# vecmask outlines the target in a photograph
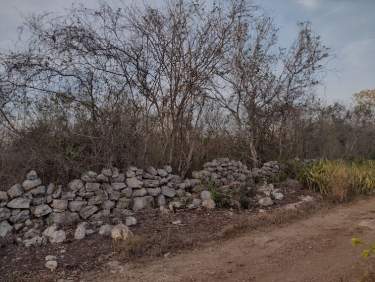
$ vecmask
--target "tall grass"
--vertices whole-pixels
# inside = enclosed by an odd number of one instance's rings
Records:
[[[299,177],[302,182],[309,188],[320,193],[326,197],[336,201],[344,201],[355,195],[364,194],[369,194],[375,192],[375,161],[348,162],[340,160],[337,161],[321,160],[303,168]]]

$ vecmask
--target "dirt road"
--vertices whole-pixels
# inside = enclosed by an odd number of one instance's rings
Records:
[[[309,218],[281,226],[268,227],[261,230],[250,232],[233,239],[210,243],[207,247],[175,255],[143,264],[120,265],[121,273],[111,274],[107,272],[95,275],[98,281],[240,281],[275,281],[279,282],[294,281],[298,282],[307,281],[358,281],[373,260],[366,262],[360,257],[360,248],[351,247],[351,237],[357,236],[369,241],[375,241],[375,198],[371,198],[317,213]]]

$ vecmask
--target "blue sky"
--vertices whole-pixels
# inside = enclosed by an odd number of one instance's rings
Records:
[[[297,29],[295,24],[300,21],[311,21],[316,32],[320,34],[325,44],[332,49],[334,55],[328,66],[329,71],[325,79],[325,85],[317,90],[319,95],[329,102],[338,101],[350,103],[352,94],[364,89],[375,89],[375,0],[255,0],[255,2],[264,8],[268,14],[274,17],[277,24],[280,28],[280,41],[284,48],[289,45],[295,37]],[[97,0],[0,0],[0,48],[11,48],[17,40],[17,28],[23,23],[23,17],[33,13],[39,13],[43,11],[49,11],[61,13],[73,3],[83,3],[91,8],[97,4]],[[147,3],[160,3],[162,0],[152,1],[142,0]],[[130,3],[135,1],[129,0],[121,0],[125,3]],[[118,0],[109,0],[118,5]]]

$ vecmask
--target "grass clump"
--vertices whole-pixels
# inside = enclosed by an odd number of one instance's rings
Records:
[[[375,190],[375,161],[371,161],[349,162],[341,160],[329,161],[331,160],[322,160],[306,166],[302,171],[299,177],[301,182],[302,182],[309,188],[320,193],[324,196],[333,200],[342,202],[347,200],[354,195],[367,194],[373,193]]]

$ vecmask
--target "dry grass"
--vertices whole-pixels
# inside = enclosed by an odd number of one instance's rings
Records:
[[[311,189],[320,193],[324,196],[335,201],[341,202],[349,200],[353,195],[370,194],[375,192],[375,161],[353,162],[323,160],[306,167],[303,171],[300,177],[302,182]]]

